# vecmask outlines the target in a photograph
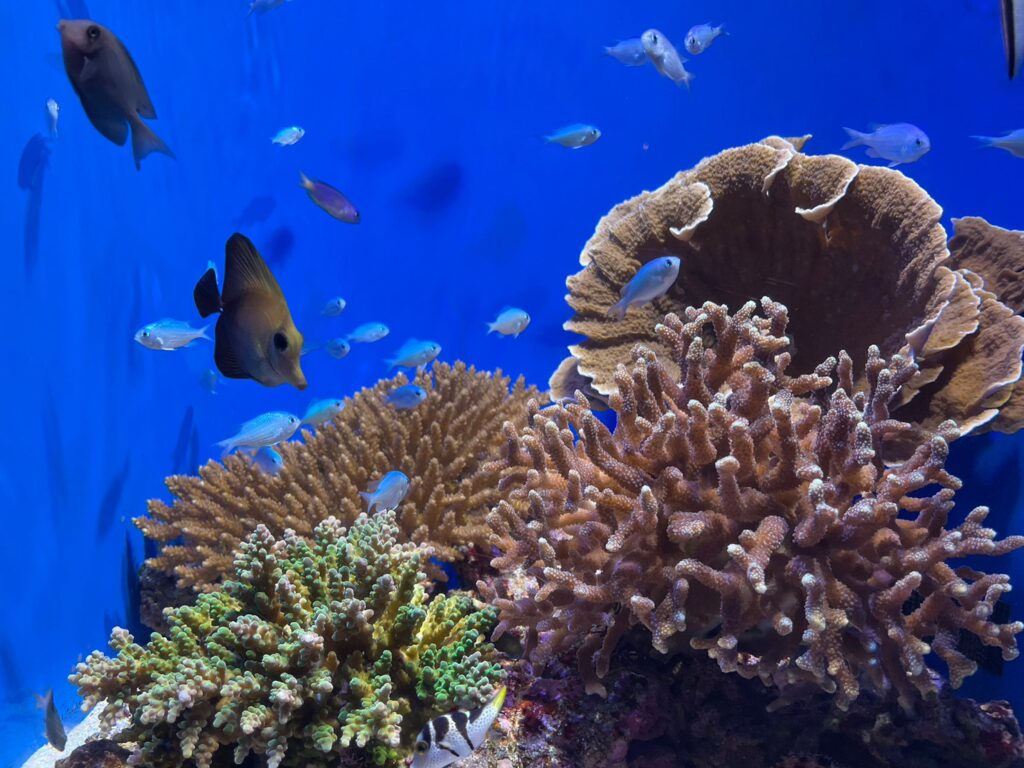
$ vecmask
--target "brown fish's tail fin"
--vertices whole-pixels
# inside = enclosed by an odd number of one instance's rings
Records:
[[[142,120],[136,117],[132,122],[132,144],[134,158],[137,170],[141,168],[141,161],[151,153],[158,152],[175,159],[174,153]]]
[[[217,283],[217,275],[215,267],[211,264],[196,284],[193,294],[195,303],[202,318],[221,311],[222,307],[221,295]]]

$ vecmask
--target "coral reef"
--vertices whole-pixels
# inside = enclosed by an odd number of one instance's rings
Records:
[[[957,237],[951,258],[939,206],[914,182],[893,169],[858,165],[840,156],[809,156],[798,151],[804,141],[774,138],[722,152],[677,175],[660,188],[618,204],[600,222],[579,258],[583,269],[567,279],[569,303],[575,314],[564,327],[585,337],[570,349],[578,371],[568,359],[552,379],[552,393],[565,393],[564,382],[582,374],[606,397],[614,390],[616,365],[629,362],[632,344],[650,337],[649,329],[665,314],[710,301],[735,305],[768,294],[790,307],[793,370],[804,374],[838,349],[850,350],[857,371],[865,364],[864,351],[875,343],[884,357],[913,354],[921,370],[913,381],[905,382],[897,414],[932,431],[946,419],[955,419],[962,433],[989,427],[1011,432],[1024,424],[1024,408],[1009,402],[1021,377],[1024,319],[1016,315],[1021,294],[1019,284],[987,279],[994,249],[972,249],[973,258],[957,257]],[[648,305],[631,309],[622,321],[608,315],[621,289],[645,262],[668,253],[682,258],[678,281],[666,295]],[[1003,275],[1024,268],[1024,248],[1006,232],[990,226],[987,241],[1002,243],[998,267]],[[673,365],[660,341],[649,339],[651,348]]]
[[[130,753],[120,745],[110,739],[100,739],[82,745],[76,749],[64,759],[57,761],[55,768],[127,768]]]
[[[525,425],[528,401],[541,395],[520,379],[510,388],[509,379],[456,364],[435,363],[431,371],[418,373],[414,381],[428,391],[427,399],[414,410],[397,410],[383,400],[388,391],[408,382],[403,374],[349,397],[344,412],[303,441],[280,445],[285,467],[276,476],[263,473],[245,457],[228,457],[223,465],[210,461],[197,476],[171,476],[166,484],[176,498],[172,506],[156,499],[149,504],[149,516],[134,520],[146,536],[166,545],[160,555],[146,562],[154,569],[174,574],[180,586],[210,589],[231,572],[233,551],[245,535],[262,523],[276,537],[288,528],[307,536],[318,522],[332,515],[349,524],[366,506],[359,494],[373,480],[392,470],[401,470],[411,479],[410,490],[398,510],[400,525],[411,541],[429,543],[439,558],[458,560],[465,545],[486,542],[488,532],[483,517],[497,499],[497,475],[483,467],[500,443],[502,422]]]
[[[485,637],[495,623],[495,609],[478,607],[471,597],[455,594],[427,599],[421,569],[424,549],[397,540],[403,535],[392,511],[369,518],[363,513],[348,530],[332,517],[318,524],[310,542],[289,530],[278,540],[262,525],[241,545],[235,560],[235,580],[225,582],[223,590],[199,595],[196,604],[167,610],[168,635],[155,634],[143,648],[124,629],[114,629],[109,645],[118,653],[111,659],[96,650],[69,678],[77,686],[87,708],[106,701],[101,720],[105,727],[126,710],[132,724],[117,736],[118,742],[134,744],[131,764],[157,768],[176,768],[189,759],[199,768],[208,768],[221,747],[232,747],[236,764],[252,753],[267,756],[267,766],[322,767],[361,762],[396,767],[422,725],[432,717],[456,707],[479,705],[492,695],[503,674]]]
[[[795,705],[764,715],[776,694],[753,681],[721,674],[714,662],[702,657],[682,656],[670,660],[649,655],[640,648],[646,641],[634,632],[625,638],[607,678],[608,694],[604,700],[586,696],[569,660],[556,659],[544,677],[512,672],[509,679],[510,701],[497,725],[502,733],[458,768],[778,768],[1021,768],[1024,764],[1024,742],[1019,725],[1005,702],[978,702],[954,698],[947,686],[936,697],[909,716],[888,700],[865,693],[845,712],[838,712],[827,695],[808,696]]]
[[[660,356],[641,344],[634,347],[632,368],[618,367],[610,403],[618,419],[613,433],[590,412],[585,399],[535,412],[527,429],[505,424],[508,446],[493,468],[502,472],[503,499],[490,515],[500,577],[477,585],[502,614],[494,638],[512,629],[522,634],[528,656],[537,663],[574,649],[587,692],[600,693],[618,640],[633,626],[645,626],[655,649],[663,653],[696,648],[717,661],[721,669],[777,686],[790,698],[818,689],[833,693],[837,707],[848,708],[864,690],[882,695],[891,688],[905,708],[938,691],[938,676],[930,668],[933,653],[944,661],[954,688],[977,667],[957,649],[959,632],[972,634],[1010,659],[1017,656],[1015,636],[1024,625],[992,621],[992,608],[1009,586],[1009,577],[950,565],[948,561],[974,555],[998,556],[1024,545],[1024,536],[998,540],[984,522],[988,509],[976,508],[955,527],[949,520],[959,482],[942,468],[957,427],[949,421],[917,446],[909,460],[887,468],[877,452],[886,437],[907,430],[889,411],[889,404],[918,369],[899,354],[886,361],[875,346],[867,351],[861,387],[854,384],[855,363],[845,352],[800,375],[791,375],[786,307],[764,298],[761,316],[751,301],[731,316],[725,306],[709,303],[666,318],[655,329]]]

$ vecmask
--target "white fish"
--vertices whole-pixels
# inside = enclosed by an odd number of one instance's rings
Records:
[[[606,54],[623,64],[629,66],[643,66],[647,61],[647,55],[640,38],[631,38],[619,42],[612,46],[606,46],[604,49]]]
[[[848,128],[844,128],[851,139],[841,148],[844,150],[859,146],[867,146],[866,156],[890,161],[890,167],[903,163],[915,162],[930,150],[930,139],[920,128],[908,123],[895,124],[874,126],[871,132],[867,133]]]
[[[545,141],[549,143],[555,143],[568,148],[578,149],[596,142],[601,136],[600,130],[594,126],[586,124],[573,124],[562,128],[544,137]]]
[[[620,320],[624,318],[629,307],[635,304],[645,304],[665,294],[675,282],[680,268],[680,258],[673,256],[665,256],[657,258],[641,267],[630,281],[620,290],[621,300],[610,308],[608,314]]]
[[[405,474],[399,471],[390,471],[380,478],[370,483],[366,492],[359,493],[368,503],[368,514],[377,510],[393,510],[402,502],[409,490],[409,479]]]
[[[641,40],[648,57],[659,73],[671,80],[678,86],[683,84],[689,89],[694,76],[684,68],[685,59],[680,56],[678,52],[666,36],[657,29],[649,29],[641,35]]]
[[[292,126],[281,129],[271,140],[274,143],[281,146],[290,146],[295,144],[305,136],[305,130],[298,126]]]
[[[269,412],[256,417],[244,423],[236,435],[217,443],[221,447],[228,453],[239,448],[258,449],[262,447],[275,445],[290,438],[300,426],[300,421],[298,417],[286,412]]]
[[[198,329],[191,327],[188,322],[169,319],[163,319],[144,326],[135,333],[134,340],[140,344],[150,349],[168,351],[172,351],[189,346],[193,342],[199,339],[211,340],[206,333],[209,325]]]
[[[343,400],[337,399],[325,399],[312,402],[308,408],[302,420],[302,425],[321,426],[331,421],[344,410],[345,404]]]
[[[60,108],[58,103],[53,98],[49,98],[46,103],[46,108],[49,121],[49,126],[51,137],[56,139],[58,136],[58,121]]]
[[[503,685],[485,706],[466,711],[461,710],[435,718],[426,725],[418,736],[409,768],[443,768],[472,754],[485,740],[505,701],[507,690]]]
[[[488,334],[495,332],[505,336],[510,336],[517,337],[529,324],[531,319],[528,313],[521,309],[506,307],[499,314],[494,322],[487,323],[488,329]]]
[[[399,367],[405,367],[414,368],[426,365],[438,357],[442,350],[441,346],[437,343],[432,341],[422,341],[415,339],[409,339],[395,352],[393,357],[386,360],[390,368]]]
[[[690,29],[685,39],[685,47],[688,52],[693,55],[698,55],[704,52],[712,43],[716,38],[724,34],[729,34],[724,31],[724,24],[714,27],[708,24],[696,25]]]
[[[252,461],[262,472],[272,475],[276,475],[282,470],[284,462],[280,453],[270,446],[265,446],[258,449],[253,456]]]
[[[1019,158],[1024,158],[1024,129],[1018,129],[999,137],[975,136],[971,137],[982,142],[984,146],[993,147],[1002,149]]]
[[[346,337],[350,341],[360,343],[370,343],[378,341],[386,337],[389,333],[389,328],[382,323],[367,323],[358,327]]]
[[[1019,74],[1024,63],[1024,0],[1000,0],[1005,53],[1007,57],[1010,80],[1014,79]]]
[[[326,317],[334,317],[338,316],[343,312],[347,305],[346,301],[340,297],[335,297],[328,301],[321,312],[321,316]]]

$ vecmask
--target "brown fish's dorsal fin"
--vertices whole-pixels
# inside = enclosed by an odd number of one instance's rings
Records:
[[[250,240],[240,233],[235,233],[229,239],[226,246],[225,276],[222,292],[222,304],[226,306],[250,292],[268,293],[283,298],[281,290],[275,278]]]
[[[220,372],[227,378],[238,379],[252,378],[241,365],[235,355],[231,342],[231,335],[225,331],[223,322],[218,322],[215,334],[215,349],[214,353],[215,363]]]
[[[204,273],[195,286],[193,294],[197,309],[203,318],[222,310],[220,291],[217,284],[217,276],[216,269],[211,265]]]

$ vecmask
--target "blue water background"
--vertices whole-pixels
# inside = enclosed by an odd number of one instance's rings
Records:
[[[153,155],[137,173],[128,150],[107,142],[90,126],[60,66],[54,2],[0,3],[0,27],[6,31],[0,81],[0,190],[3,447],[0,476],[2,586],[0,590],[0,765],[17,764],[43,741],[31,694],[54,686],[62,709],[74,720],[74,694],[64,678],[77,658],[104,644],[112,623],[124,621],[124,534],[177,463],[172,456],[187,408],[192,407],[204,462],[241,421],[268,410],[302,411],[312,397],[343,396],[387,374],[382,359],[410,335],[437,340],[444,358],[503,370],[543,385],[566,351],[564,281],[601,214],[718,150],[770,135],[815,134],[809,152],[837,152],[845,139],[841,126],[909,120],[929,132],[933,152],[906,170],[953,216],[979,214],[1002,226],[1024,229],[1024,161],[976,146],[969,136],[1024,127],[1024,82],[1007,82],[996,2],[860,0],[845,2],[739,0],[672,2],[365,2],[297,0],[264,16],[245,19],[245,4],[231,0],[87,0],[94,18],[114,30],[131,50],[161,118],[150,125],[177,152],[177,162]],[[275,268],[300,329],[311,339],[340,335],[360,322],[383,320],[393,335],[377,345],[357,347],[346,360],[306,357],[307,393],[232,380],[211,397],[196,382],[212,359],[212,344],[171,354],[149,351],[131,341],[138,325],[166,316],[197,321],[191,290],[208,259],[223,264],[223,245],[241,211],[256,196],[272,196],[277,206],[269,219],[245,230],[263,250],[284,227],[294,234],[294,251]],[[957,513],[987,501],[999,530],[1022,532],[1021,436],[965,440],[955,445],[953,467],[967,482]],[[602,46],[657,26],[679,45],[691,24],[723,21],[731,34],[688,65],[697,77],[689,94],[646,68],[627,68],[602,55]],[[61,104],[60,127],[42,192],[40,254],[31,276],[22,263],[22,231],[28,196],[14,184],[22,146],[45,127],[43,104],[51,96]],[[358,227],[335,222],[311,204],[297,184],[300,169],[342,188],[363,213]],[[604,133],[599,143],[577,152],[543,144],[538,135],[574,121],[595,123]],[[485,325],[506,303],[528,309],[534,324],[516,341],[484,335]],[[1024,665],[998,679],[978,674],[966,688],[968,694],[1024,701],[1018,689]],[[297,147],[276,148],[268,137],[294,123],[308,131]],[[327,322],[316,315],[325,300],[340,293],[349,303],[343,317]],[[991,566],[1023,573],[1019,553]]]

